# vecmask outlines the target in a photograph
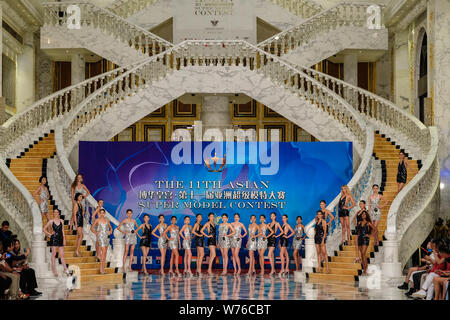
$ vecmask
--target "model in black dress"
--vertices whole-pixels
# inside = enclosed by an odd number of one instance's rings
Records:
[[[212,265],[214,261],[214,259],[216,255],[217,237],[216,230],[215,217],[214,213],[210,212],[208,216],[208,222],[202,227],[201,232],[204,236],[208,238],[207,240],[207,244],[209,248],[210,252],[209,260],[208,273],[208,274],[212,275]],[[208,234],[204,233],[205,229],[209,230],[208,231]]]
[[[406,156],[404,152],[400,150],[399,157],[400,160],[398,164],[397,180],[398,188],[398,192],[400,192],[402,188],[403,188],[407,181],[407,168],[408,164]]]
[[[338,212],[342,229],[342,240],[341,244],[347,244],[346,235],[347,233],[348,242],[351,237],[350,230],[349,215],[350,211],[356,204],[347,185],[341,186],[341,195],[338,206]],[[325,221],[327,219],[324,217]]]
[[[276,247],[277,243],[277,239],[280,235],[281,237],[282,232],[278,235],[276,235],[277,231],[282,229],[281,228],[280,224],[276,221],[276,213],[272,211],[271,216],[271,222],[269,223],[269,227],[273,230],[273,234],[269,237],[268,238],[267,246],[268,248],[268,257],[270,262],[271,268],[271,270],[270,275],[275,274],[275,262],[274,251]]]
[[[365,205],[366,205],[366,202],[363,200],[362,199],[359,203],[360,210],[354,215],[353,219],[353,223],[355,226],[355,231],[358,224],[362,219],[362,213],[365,212],[367,213]],[[355,239],[356,257],[353,262],[354,263],[358,262],[360,260],[359,255],[358,236],[358,234],[357,233]]]
[[[327,225],[326,221],[323,217],[323,213],[320,209],[316,212],[315,225],[315,232],[314,239],[316,248],[317,256],[318,268],[318,272],[321,272],[322,261],[325,261],[327,274],[329,272],[328,265],[328,258],[326,248]]]
[[[137,228],[135,232],[140,238],[140,247],[143,255],[142,272],[143,273],[148,273],[146,266],[147,257],[151,246],[151,240],[152,228],[151,224],[149,224],[150,217],[148,214],[144,214],[143,218],[144,222],[144,223]],[[141,230],[142,228],[142,236],[139,235],[139,230]]]
[[[374,228],[371,222],[369,214],[364,210],[361,215],[361,220],[358,224],[356,230],[358,237],[358,245],[363,268],[363,274],[366,275],[367,273],[367,264],[368,266],[366,254],[367,248],[370,242],[370,233]]]
[[[55,263],[57,250],[58,252],[58,256],[64,268],[66,275],[69,275],[69,271],[68,271],[64,256],[65,235],[63,230],[64,222],[60,217],[59,211],[56,208],[53,212],[53,219],[49,220],[43,229],[45,234],[51,238],[49,244],[51,247],[52,254],[51,258],[52,268],[53,272],[56,277],[58,276]]]
[[[83,199],[83,195],[80,193],[76,193],[74,197],[75,201],[73,205],[72,215],[69,228],[71,229],[75,224],[76,232],[76,246],[75,255],[76,257],[80,257],[79,248],[80,250],[81,243],[83,239],[83,226],[84,218],[83,220],[84,212],[84,208],[82,204]]]
[[[204,237],[201,232],[203,226],[201,223],[202,219],[202,215],[197,213],[196,218],[196,222],[193,228],[194,240],[194,245],[196,246],[197,250],[197,258],[196,262],[197,266],[197,274],[200,275],[201,273],[201,268],[203,260],[204,254]]]
[[[282,232],[282,234],[280,240],[280,250],[281,266],[280,275],[287,274],[289,274],[289,256],[287,248],[288,246],[289,241],[288,239],[294,235],[294,231],[290,225],[288,223],[288,217],[285,213],[282,217],[283,225],[281,226]]]

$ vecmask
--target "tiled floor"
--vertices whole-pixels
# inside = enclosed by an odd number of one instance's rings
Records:
[[[80,289],[67,290],[64,285],[39,288],[44,294],[38,299],[51,300],[65,299],[70,300],[173,300],[179,299],[184,300],[331,300],[365,300],[369,299],[386,300],[406,299],[403,291],[396,288],[401,280],[391,284],[383,283],[381,289],[373,290],[358,288],[351,284],[339,283],[295,283],[292,275],[288,278],[264,276],[222,276],[218,275],[210,276],[205,275],[200,277],[174,277],[155,275],[140,275],[136,281],[125,281],[121,283],[92,283],[82,284]]]

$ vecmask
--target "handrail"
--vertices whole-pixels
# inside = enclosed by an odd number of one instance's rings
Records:
[[[106,8],[114,13],[119,16],[126,18],[132,15],[137,12],[146,8],[159,1],[160,0],[116,0],[109,4]]]
[[[67,15],[59,16],[58,12],[66,12],[66,8],[70,5],[75,5],[79,7],[81,11],[81,27],[86,26],[102,27],[107,26],[112,27],[107,31],[112,33],[117,38],[122,40],[138,50],[149,55],[153,55],[173,46],[173,44],[162,38],[136,25],[131,23],[107,9],[101,8],[91,3],[77,2],[49,2],[43,4],[44,12],[44,25],[50,24],[54,26],[64,24],[67,19]]]
[[[423,150],[428,151],[430,147],[429,140],[429,133],[427,127],[418,119],[409,113],[399,108],[392,102],[367,90],[363,89],[326,74],[307,67],[296,65],[286,62],[300,69],[304,72],[332,90],[345,99],[353,106],[356,111],[364,115],[369,120],[375,123],[381,122],[388,126],[400,131],[417,144]]]
[[[282,7],[286,9],[292,13],[303,18],[307,18],[318,13],[323,9],[322,5],[310,0],[269,0],[273,3]],[[126,18],[134,14],[139,11],[144,9],[159,1],[157,0],[116,0],[106,7],[109,10],[120,16]]]
[[[31,194],[15,176],[5,164],[6,162],[4,158],[0,154],[0,193],[3,199],[7,200],[10,207],[7,209],[16,211],[16,213],[25,215],[25,222],[26,224],[25,229],[27,236],[34,236],[28,240],[30,244],[34,240],[43,240],[44,237],[42,221],[40,210],[37,203]]]
[[[327,32],[335,29],[339,26],[363,27],[367,22],[366,13],[367,8],[374,4],[364,3],[350,3],[342,2],[332,7],[320,12],[297,25],[295,25],[259,43],[258,47],[266,51],[272,52],[279,57],[298,47],[302,44],[312,39],[322,32]],[[382,11],[385,5],[378,5]]]
[[[34,103],[29,107],[11,117],[4,123],[0,127],[0,151],[2,151],[4,156],[11,156],[10,152],[17,152],[17,148],[11,151],[7,150],[7,146],[15,146],[14,142],[19,139],[24,140],[23,136],[44,125],[48,125],[48,121],[58,120],[65,115],[71,112],[72,108],[88,96],[104,85],[129,69],[147,60],[147,58],[129,66],[118,68],[108,72],[99,75],[58,91]],[[29,143],[29,140],[24,142],[26,147]]]
[[[320,4],[310,0],[270,0],[275,4],[280,6],[286,9],[292,13],[303,18],[308,18],[317,14],[323,10],[323,6]]]

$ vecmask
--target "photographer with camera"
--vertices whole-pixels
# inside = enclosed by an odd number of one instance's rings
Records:
[[[12,244],[10,241],[6,241],[6,246],[7,247],[3,246],[3,242],[0,242],[1,246],[0,255],[0,276],[5,282],[10,283],[9,290],[9,294],[12,299],[18,299],[22,300],[30,298],[19,290],[20,275],[17,271],[12,268],[8,262],[11,262],[11,253],[8,252],[8,248],[12,248]],[[8,281],[5,277],[11,279]]]

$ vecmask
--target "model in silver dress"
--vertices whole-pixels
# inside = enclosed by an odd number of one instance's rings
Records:
[[[257,244],[257,248],[258,250],[262,250],[267,248],[267,238],[264,238],[265,234],[266,236],[267,226],[262,226],[261,228],[261,232],[258,238]]]
[[[49,212],[48,201],[49,196],[47,190],[42,187],[41,186],[39,197],[41,201],[39,205],[40,210],[42,214],[48,213]]]
[[[192,235],[192,231],[193,227],[189,225],[188,227],[187,225],[183,232],[183,234],[185,239],[183,239],[183,249],[191,249]]]
[[[294,230],[294,238],[292,244],[292,248],[297,250],[301,249],[303,232],[303,228],[300,226],[296,226]]]
[[[236,227],[234,227],[235,233],[235,234],[231,239],[231,248],[241,248],[242,240],[241,236],[240,238],[241,232],[241,226],[239,225]]]
[[[257,240],[255,237],[255,236],[257,229],[255,228],[251,229],[249,228],[248,246],[248,250],[254,251],[258,250],[257,245]]]
[[[170,249],[175,250],[173,249],[178,249],[178,242],[179,234],[179,230],[175,228],[172,228],[170,232],[170,240],[168,241],[168,245]]]
[[[165,234],[164,233],[167,227],[168,226],[160,225],[159,230],[160,237],[158,239],[158,248],[161,249],[167,249],[168,245],[167,239],[161,235]]]
[[[125,244],[128,245],[134,245],[137,243],[137,239],[136,234],[134,231],[134,222],[132,221],[130,222],[125,222],[124,225],[125,233],[126,231],[125,238]]]
[[[381,215],[380,211],[378,207],[380,201],[380,197],[375,198],[377,199],[371,198],[370,199],[370,216],[373,222],[374,221],[379,221],[381,217]]]
[[[108,223],[98,223],[96,227],[96,231],[98,232],[97,236],[97,240],[100,247],[108,247],[109,245],[109,227]]]
[[[221,224],[219,227],[219,248],[230,248],[231,246],[231,241],[230,237],[227,236],[228,234],[229,227],[228,224]]]

